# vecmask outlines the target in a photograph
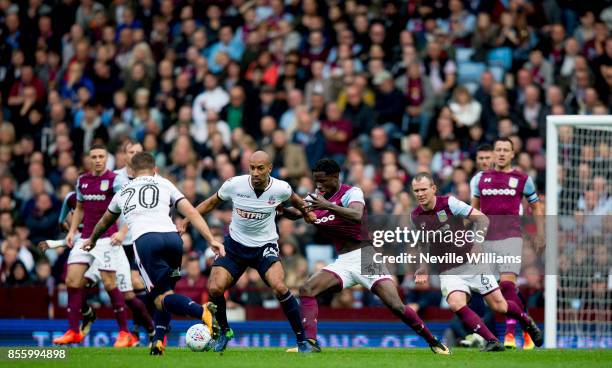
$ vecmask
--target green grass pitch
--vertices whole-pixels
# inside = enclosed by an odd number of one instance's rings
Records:
[[[558,367],[610,367],[612,360],[612,350],[560,350],[508,351],[500,353],[483,353],[469,349],[455,349],[452,356],[435,355],[426,349],[326,349],[320,354],[298,354],[286,353],[281,348],[244,348],[228,349],[223,355],[210,352],[195,353],[183,348],[170,348],[166,350],[166,355],[161,357],[148,356],[148,350],[141,348],[127,349],[97,348],[70,348],[68,352],[68,359],[60,361],[31,360],[27,361],[7,361],[5,353],[0,362],[1,367],[48,367],[103,368],[148,368],[159,367],[182,368],[194,367],[203,368],[251,368],[306,368],[347,367],[396,368],[405,367],[424,368],[431,367],[468,368],[482,368],[541,367],[549,368]]]

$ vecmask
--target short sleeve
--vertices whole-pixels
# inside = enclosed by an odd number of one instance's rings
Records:
[[[175,206],[181,199],[185,198],[184,194],[171,182],[166,180],[167,186],[170,193],[171,206]]]
[[[83,196],[80,190],[80,176],[77,180],[76,187],[76,197],[78,202],[82,202],[83,200]]]
[[[114,214],[120,214],[121,212],[121,207],[119,202],[120,198],[120,193],[116,192],[111,201],[108,207],[108,211]]]
[[[459,200],[455,197],[453,196],[449,196],[448,201],[448,205],[453,215],[458,216],[464,217],[468,217],[471,213],[473,209],[471,206]]]
[[[72,197],[76,196],[75,192],[70,192],[65,198],[62,203],[62,205],[59,216],[58,223],[61,224],[64,222],[71,210],[72,209],[70,204],[71,200],[71,196]]]
[[[341,199],[343,207],[349,207],[350,203],[357,202],[365,205],[364,195],[362,190],[361,189],[356,187],[353,187],[345,193]]]
[[[283,196],[280,201],[283,202],[289,199],[293,193],[293,190],[288,182],[283,182],[283,189],[282,194]]]
[[[539,199],[533,179],[531,177],[527,177],[527,179],[525,185],[523,189],[523,194],[527,199],[529,203],[533,203],[538,201]]]
[[[482,172],[483,171],[479,172],[471,179],[470,184],[471,196],[474,197],[479,198],[480,196],[479,184],[481,176],[482,176]]]
[[[217,192],[217,194],[221,200],[226,201],[230,199],[231,199],[233,188],[233,178],[230,178],[224,182]]]

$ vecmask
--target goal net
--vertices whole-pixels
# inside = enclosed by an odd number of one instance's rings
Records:
[[[547,121],[546,214],[547,232],[545,258],[546,262],[545,303],[545,343],[547,348],[612,348],[612,116],[548,116]]]

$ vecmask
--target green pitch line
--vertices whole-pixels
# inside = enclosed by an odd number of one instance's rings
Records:
[[[365,367],[370,368],[398,368],[403,367],[426,368],[430,367],[471,368],[519,368],[540,367],[545,368],[566,367],[609,367],[612,360],[612,350],[559,350],[511,351],[500,353],[483,353],[470,349],[455,349],[452,356],[435,355],[427,349],[325,349],[323,353],[306,355],[287,353],[282,349],[275,348],[267,349],[228,349],[223,355],[210,352],[195,353],[183,348],[168,348],[164,357],[153,357],[148,355],[148,350],[143,348],[125,349],[101,348],[69,348],[67,360],[55,361],[44,360],[8,361],[5,355],[0,361],[1,367],[43,367],[106,368],[149,368],[160,367],[183,368],[193,367],[202,368],[320,368],[324,367],[345,368]]]

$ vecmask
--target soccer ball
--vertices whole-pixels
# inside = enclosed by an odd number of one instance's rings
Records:
[[[200,352],[209,350],[211,346],[212,338],[211,334],[207,326],[200,323],[192,326],[187,330],[186,335],[186,345],[193,351]]]

